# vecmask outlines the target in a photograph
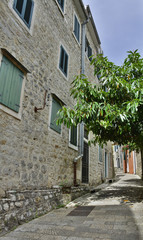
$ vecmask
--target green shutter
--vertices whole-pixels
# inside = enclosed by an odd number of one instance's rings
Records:
[[[9,107],[14,110],[14,111],[19,112],[20,104],[21,91],[22,87],[23,78],[23,74],[19,69],[14,66],[13,72],[11,85],[11,89],[9,97]]]
[[[76,126],[72,126],[71,129],[70,143],[76,146],[77,146],[77,127]]]
[[[61,133],[61,125],[56,125],[57,116],[57,112],[58,112],[60,108],[61,110],[61,106],[59,102],[54,99],[52,101],[52,105],[51,118],[50,127],[54,130],[59,133]]]
[[[3,57],[2,63],[0,71],[0,102],[4,105],[13,110],[17,112],[19,111],[20,104],[21,88],[22,88],[23,74],[18,68],[5,57]]]
[[[4,56],[1,63],[0,74],[0,103],[3,103],[4,105],[4,99],[6,99],[8,100],[8,96],[7,98],[4,96],[7,95],[8,90],[7,92],[6,87],[7,85],[8,87],[8,76],[9,70],[8,72],[9,67],[9,63],[5,57]]]

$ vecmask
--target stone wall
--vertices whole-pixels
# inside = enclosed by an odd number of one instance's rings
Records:
[[[73,182],[73,159],[78,155],[78,151],[69,146],[69,130],[64,125],[60,134],[54,131],[50,127],[50,119],[52,100],[52,93],[59,97],[67,106],[73,106],[73,99],[69,96],[71,84],[75,75],[80,73],[81,63],[81,46],[76,40],[73,31],[73,21],[75,12],[82,24],[84,18],[82,13],[76,7],[73,1],[66,1],[65,11],[65,15],[62,14],[55,0],[45,1],[35,1],[34,11],[30,30],[26,27],[13,8],[13,0],[0,2],[0,32],[1,48],[4,48],[20,62],[30,72],[25,75],[23,90],[23,95],[21,103],[21,119],[15,118],[8,109],[2,110],[2,106],[0,106],[0,129],[1,133],[0,138],[0,165],[1,185],[4,190],[11,189],[22,189],[46,187],[50,188],[54,185],[59,184],[66,179],[71,185]],[[69,56],[69,60],[68,77],[66,78],[59,69],[59,53],[61,44],[64,46]],[[85,69],[88,76],[96,82],[97,80],[93,73],[93,66],[90,65],[89,59],[85,55]],[[90,169],[92,169],[92,162],[95,166],[94,158],[98,163],[98,156],[91,146],[90,152]],[[96,54],[96,50],[93,35],[91,38],[88,25],[86,34],[93,50],[93,54]],[[45,107],[42,111],[34,112],[34,107],[42,107],[45,93],[45,90],[48,90]],[[81,160],[78,164],[78,168],[79,184],[81,181]],[[92,173],[94,180],[90,180],[93,184],[99,182],[98,175]],[[2,51],[0,54],[2,59]]]
[[[68,106],[73,106],[74,101],[70,95],[71,84],[75,75],[79,74],[81,70],[81,42],[78,44],[73,32],[73,21],[75,12],[81,24],[85,19],[82,9],[76,8],[75,0],[65,1],[66,5],[64,15],[60,10],[56,0],[34,0],[34,10],[30,30],[23,22],[13,8],[13,0],[6,1],[0,1],[0,66],[4,49],[29,71],[24,76],[24,81],[21,98],[20,114],[18,115],[9,109],[0,104],[0,180],[1,192],[6,192],[6,196],[1,199],[1,210],[3,218],[3,222],[15,217],[15,212],[17,221],[22,221],[26,216],[31,217],[35,216],[37,209],[39,214],[50,209],[49,201],[45,197],[49,199],[51,194],[51,198],[52,206],[56,203],[61,201],[60,193],[55,190],[42,190],[45,189],[51,189],[55,185],[60,185],[63,181],[67,181],[69,185],[73,184],[73,159],[79,155],[78,150],[69,146],[69,129],[62,125],[61,135],[50,128],[50,121],[52,101],[53,94]],[[102,177],[104,178],[104,163],[99,165],[97,147],[91,146],[89,150],[89,175],[89,185],[97,185],[101,180],[101,172],[103,173]],[[68,75],[66,78],[59,69],[60,47],[62,44],[69,56]],[[97,79],[94,75],[93,68],[90,64],[89,60],[86,55],[85,60],[85,71],[87,75],[93,82],[97,83]],[[93,54],[97,54],[95,45],[98,44],[93,33],[91,37],[88,24],[86,34],[93,50]],[[78,184],[81,184],[82,161],[77,162],[77,176]],[[47,89],[46,104],[43,110],[36,112],[34,110],[35,106],[39,108],[43,107],[45,93]],[[34,204],[31,213],[29,209],[31,204]],[[16,192],[11,192],[13,188]],[[22,209],[25,209],[26,213]]]
[[[88,187],[72,187],[69,192],[63,194],[62,188],[57,186],[50,189],[36,190],[26,190],[22,191],[14,190],[6,191],[3,195],[3,196],[0,201],[0,236],[4,234],[7,231],[11,230],[20,224],[45,214],[54,208],[61,207],[65,205],[70,201],[86,193],[90,190]]]

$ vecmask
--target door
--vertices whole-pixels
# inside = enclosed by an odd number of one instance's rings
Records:
[[[106,151],[105,153],[105,178],[109,177],[108,176],[108,156]]]
[[[87,142],[85,140],[84,143],[84,148],[82,162],[82,183],[88,183],[89,177],[88,178],[89,174],[89,147]]]

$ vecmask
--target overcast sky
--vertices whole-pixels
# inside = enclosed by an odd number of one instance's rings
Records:
[[[127,51],[132,50],[138,49],[143,58],[143,0],[83,0],[84,5],[89,5],[94,19],[95,23],[101,42],[101,46],[103,50],[105,56],[109,57],[109,60],[114,62],[115,64],[120,65],[122,64],[124,59],[127,55]]]

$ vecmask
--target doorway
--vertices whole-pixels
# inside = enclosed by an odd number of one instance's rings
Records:
[[[88,135],[86,129],[84,129],[84,147],[82,161],[82,183],[88,183],[89,181],[89,152],[88,139]]]
[[[108,176],[108,155],[106,151],[105,152],[105,178],[109,177]]]

